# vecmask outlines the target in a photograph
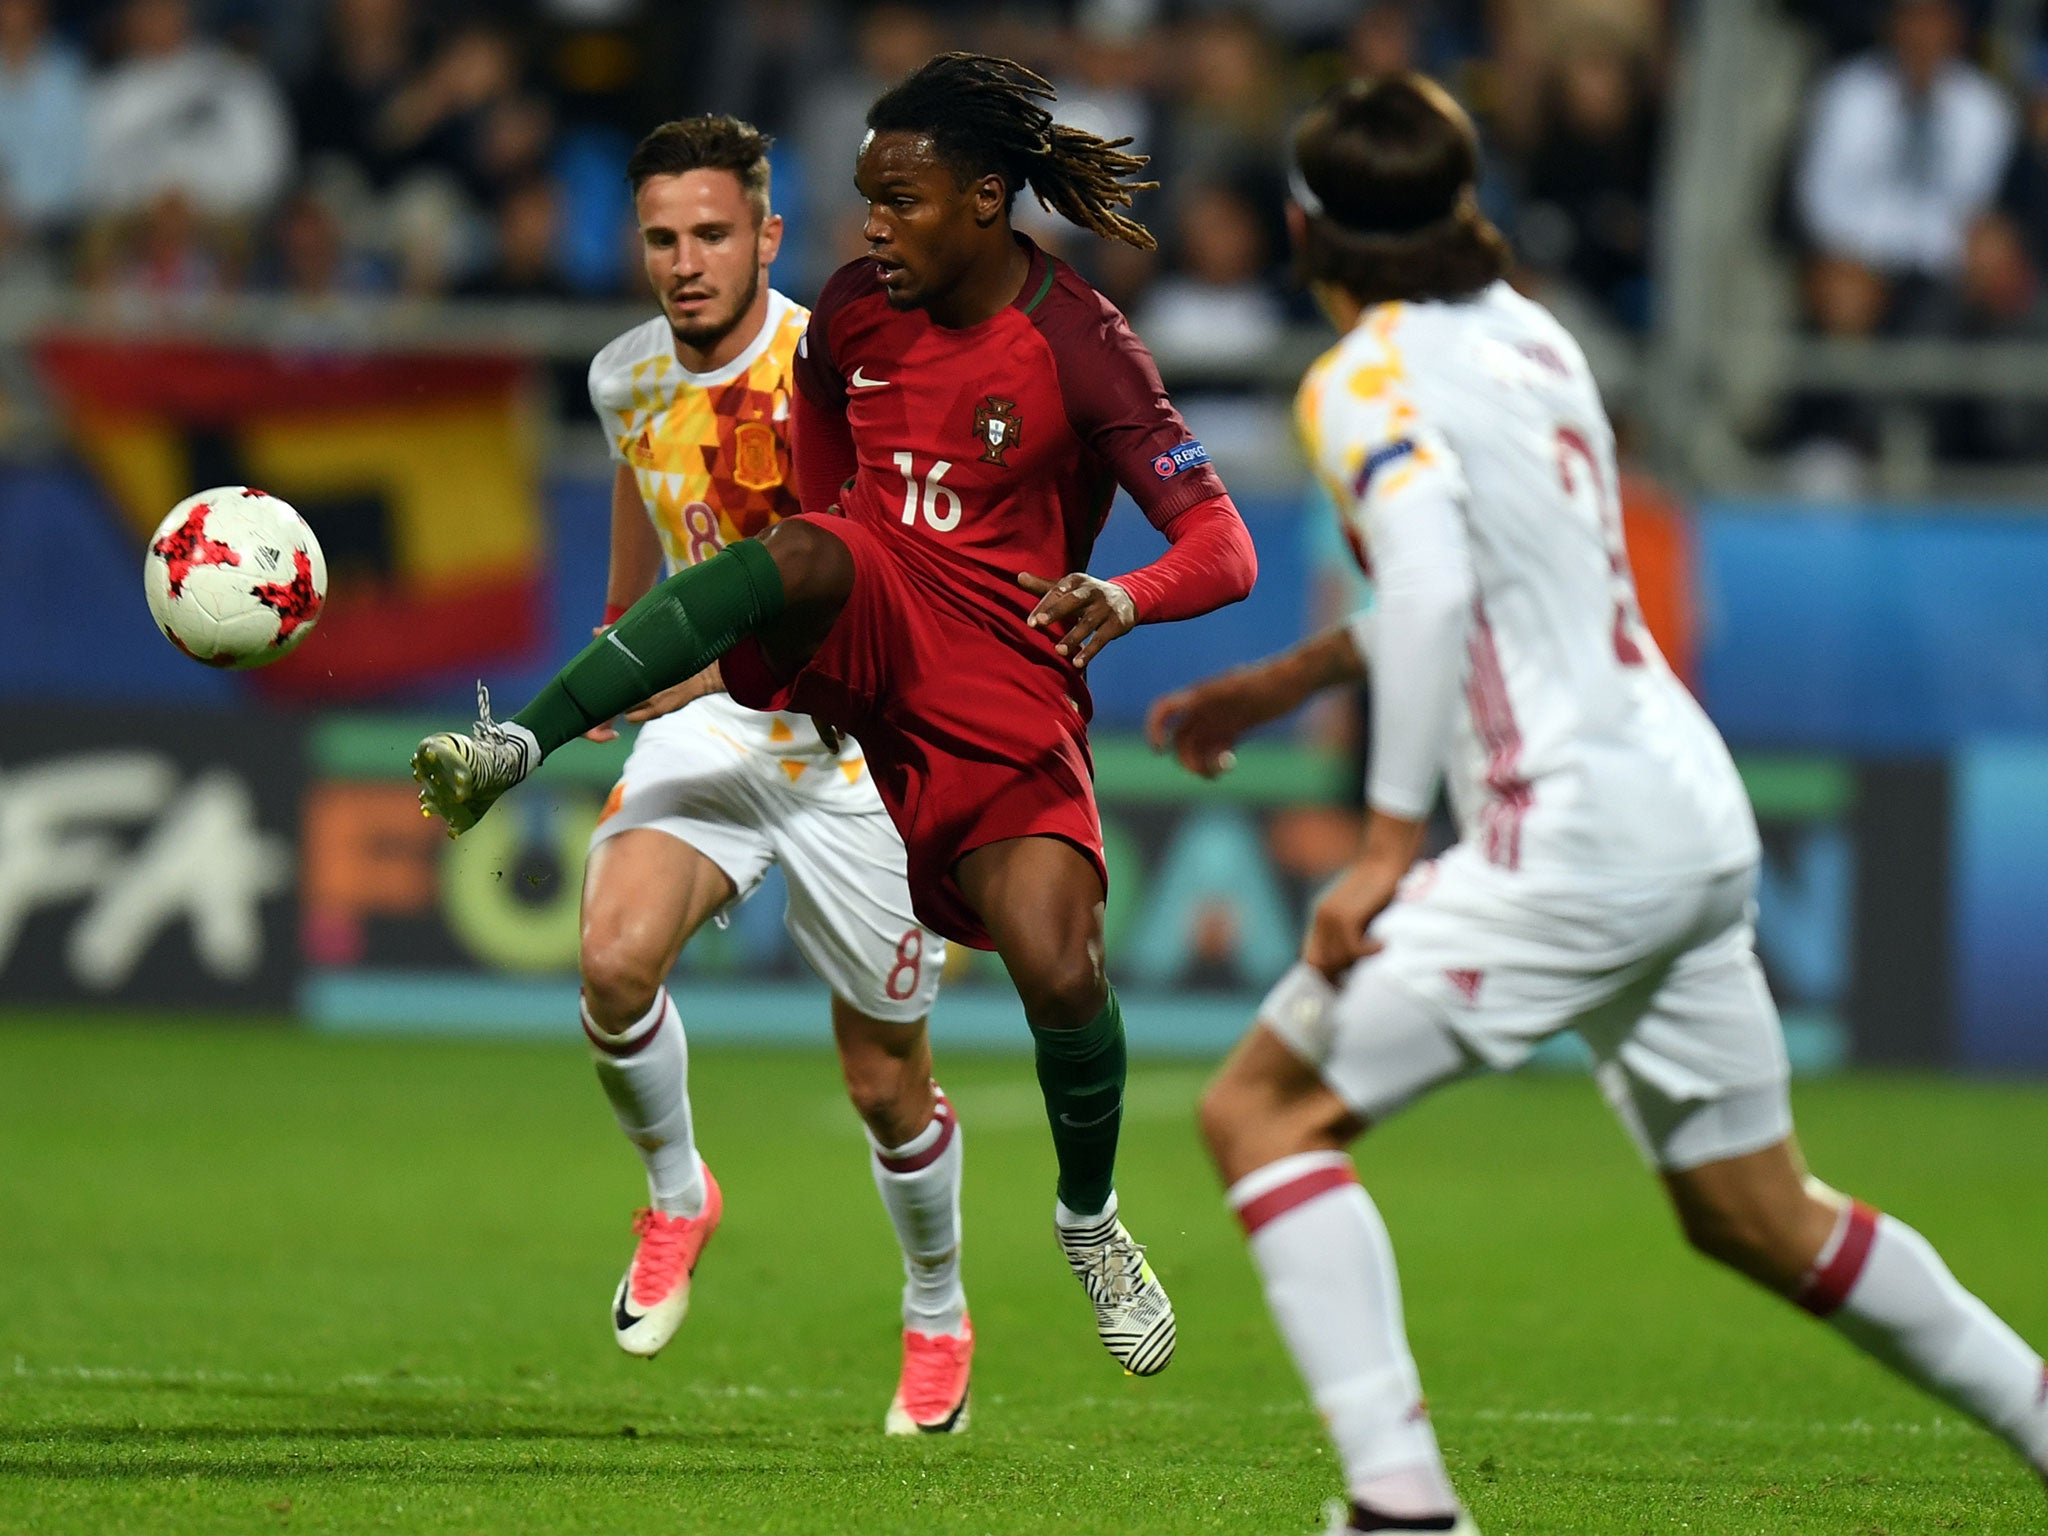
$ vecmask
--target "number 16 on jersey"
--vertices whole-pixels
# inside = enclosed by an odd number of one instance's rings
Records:
[[[959,524],[962,513],[962,502],[956,491],[942,483],[945,473],[953,467],[950,461],[936,460],[923,479],[921,488],[915,474],[913,455],[908,451],[898,451],[893,456],[894,465],[904,477],[904,497],[901,518],[903,525],[914,525],[921,510],[926,523],[936,532],[949,532]]]

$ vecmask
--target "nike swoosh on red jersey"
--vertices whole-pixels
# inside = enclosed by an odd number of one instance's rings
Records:
[[[863,367],[857,366],[847,381],[850,386],[857,389],[866,389],[886,386],[892,382],[887,380],[877,380],[863,377]]]

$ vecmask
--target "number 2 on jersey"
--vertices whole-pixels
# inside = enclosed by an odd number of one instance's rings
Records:
[[[953,467],[950,461],[937,460],[924,478],[921,490],[921,510],[926,523],[936,532],[948,532],[959,524],[962,513],[962,502],[956,491],[942,483],[945,473]],[[914,524],[920,511],[920,487],[915,476],[913,455],[908,451],[898,451],[893,456],[894,464],[904,478],[905,489],[901,520],[906,525]]]
[[[1574,459],[1583,466],[1607,550],[1614,602],[1612,638],[1616,659],[1624,666],[1642,666],[1646,658],[1639,636],[1645,631],[1635,592],[1626,545],[1618,488],[1609,486],[1602,474],[1599,461],[1584,435],[1571,425],[1560,425],[1556,431],[1557,470],[1565,493],[1575,499],[1581,494],[1574,472]]]

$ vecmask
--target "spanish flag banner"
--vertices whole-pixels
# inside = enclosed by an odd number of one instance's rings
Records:
[[[542,641],[543,531],[538,420],[531,367],[503,355],[302,354],[193,342],[132,343],[95,336],[50,335],[37,343],[36,357],[76,445],[141,547],[167,509],[195,489],[222,484],[255,484],[291,502],[309,521],[327,554],[331,591],[318,630],[300,651],[253,677],[266,692],[301,698],[363,698],[455,669],[478,669],[521,659]]]

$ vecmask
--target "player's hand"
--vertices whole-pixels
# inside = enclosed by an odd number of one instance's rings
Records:
[[[1301,952],[1302,959],[1335,984],[1353,964],[1380,949],[1379,943],[1368,935],[1367,929],[1393,899],[1406,867],[1397,868],[1385,861],[1368,858],[1355,863],[1318,901]]]
[[[1259,673],[1243,667],[1166,694],[1154,701],[1147,713],[1145,731],[1152,750],[1163,753],[1170,746],[1183,766],[1204,778],[1214,778],[1235,766],[1234,743],[1243,733],[1273,718],[1271,687],[1261,685]]]
[[[672,713],[697,699],[707,695],[726,691],[718,661],[714,660],[709,666],[685,681],[663,690],[629,710],[624,717],[629,721],[640,723]]]
[[[725,691],[718,663],[714,662],[695,676],[660,692],[629,710],[624,717],[628,721],[641,723],[676,711],[698,698],[711,693]],[[599,744],[616,740],[621,733],[613,723],[604,723],[591,727],[582,738]],[[592,634],[600,635],[605,631],[600,625]]]
[[[1077,668],[1083,668],[1111,641],[1135,628],[1137,616],[1134,602],[1121,586],[1081,573],[1071,573],[1053,582],[1028,573],[1018,574],[1019,585],[1041,598],[1026,620],[1028,625],[1039,628],[1066,627],[1054,650],[1071,659]]]

